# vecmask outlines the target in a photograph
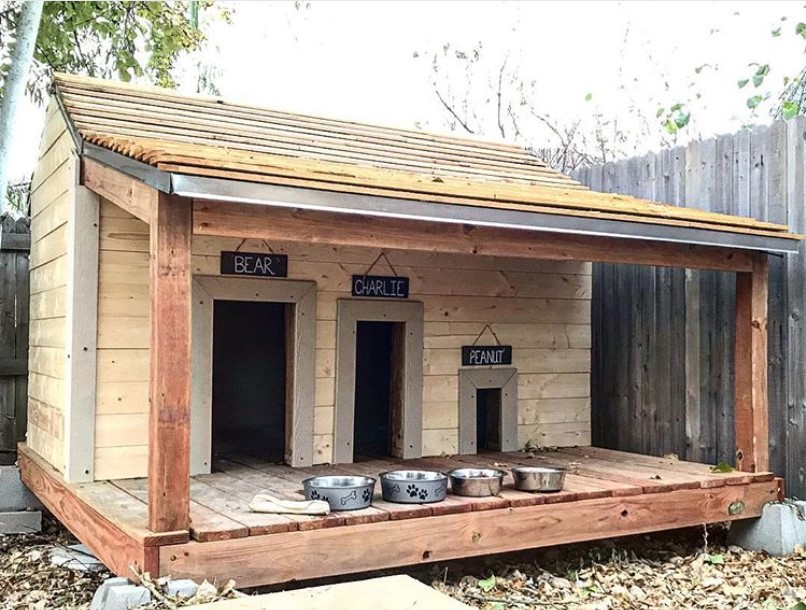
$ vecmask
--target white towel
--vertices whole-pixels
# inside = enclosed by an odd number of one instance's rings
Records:
[[[289,514],[308,515],[326,515],[330,513],[330,509],[329,505],[326,501],[318,500],[303,501],[285,500],[277,498],[267,493],[258,493],[248,505],[249,509],[254,512],[263,513]]]

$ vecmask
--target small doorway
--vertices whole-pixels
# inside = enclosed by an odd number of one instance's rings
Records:
[[[402,336],[405,326],[401,323],[374,321],[357,321],[356,330],[355,395],[353,441],[355,461],[391,456],[400,448],[400,427],[396,423],[402,407]]]
[[[497,451],[514,451],[518,449],[518,400],[517,393],[518,377],[516,368],[479,368],[459,368],[459,442],[458,447],[460,454],[472,454]]]
[[[476,389],[476,446],[478,452],[501,451],[501,388]]]
[[[246,457],[274,463],[283,462],[286,451],[287,372],[286,367],[286,320],[291,306],[285,303],[215,300],[213,311],[212,447],[213,456],[228,459]]]

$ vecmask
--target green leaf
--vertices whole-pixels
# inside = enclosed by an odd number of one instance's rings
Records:
[[[484,593],[491,591],[495,587],[496,583],[496,577],[492,573],[488,578],[478,581],[478,586]]]
[[[797,103],[790,100],[782,103],[781,110],[781,115],[783,119],[787,120],[791,119],[795,117],[799,114],[800,109]]]
[[[779,28],[776,28],[771,31],[771,35],[774,37],[780,37],[781,33],[781,27],[777,27]]]
[[[673,112],[675,112],[681,109],[683,105],[682,103],[676,103],[672,105],[670,109]]]
[[[656,118],[660,118],[665,112],[666,111],[664,107],[659,107],[656,113]]]
[[[724,565],[725,561],[723,555],[719,554],[715,554],[713,555],[706,555],[705,562],[710,563],[714,565]]]
[[[806,610],[806,603],[802,602],[798,602],[795,606],[793,606],[791,610]]]
[[[675,121],[670,119],[662,123],[667,132],[671,135],[676,134],[679,129]]]
[[[590,92],[585,95],[585,100],[586,102],[590,102],[591,101],[593,96]]]
[[[743,88],[748,84],[749,80],[750,79],[742,79],[737,82],[739,88]]]
[[[796,34],[802,36],[800,37],[806,38],[806,23],[802,22],[799,22],[796,26],[795,30]]]
[[[689,123],[690,119],[690,112],[686,111],[681,111],[675,118],[675,122],[678,128],[681,129],[685,127]]]
[[[719,462],[716,466],[711,467],[711,472],[718,473],[729,473],[734,471],[734,468],[725,462]],[[754,105],[750,108],[755,107]]]
[[[748,108],[754,109],[763,101],[763,97],[760,95],[756,95],[747,99],[746,103]]]

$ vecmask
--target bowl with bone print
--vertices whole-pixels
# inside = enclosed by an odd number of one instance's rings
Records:
[[[331,475],[313,477],[303,480],[305,496],[307,500],[322,500],[328,502],[331,511],[345,511],[362,509],[371,506],[375,481],[373,477],[359,476],[350,476]]]
[[[385,501],[397,503],[420,504],[439,502],[445,499],[448,486],[447,476],[439,472],[415,470],[397,470],[380,474],[382,496]]]

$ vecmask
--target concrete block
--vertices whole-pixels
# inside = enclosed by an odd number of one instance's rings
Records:
[[[115,587],[127,586],[131,584],[129,580],[123,577],[112,577],[105,580],[96,591],[91,602],[90,610],[104,610],[107,597],[110,590]]]
[[[728,544],[738,546],[748,550],[763,551],[775,556],[781,556],[793,553],[797,545],[806,545],[806,502],[783,502],[767,504],[763,509],[762,516],[758,518],[736,521],[732,522],[728,537]]]
[[[151,602],[151,592],[144,587],[130,584],[110,588],[101,610],[128,610]]]
[[[167,595],[176,597],[189,598],[193,597],[196,593],[198,589],[198,585],[193,581],[189,579],[180,579],[178,580],[173,580],[168,582],[166,589]]]
[[[77,544],[66,547],[56,547],[51,551],[50,560],[55,565],[83,572],[98,572],[106,569],[103,563],[94,556],[87,546],[81,544]]]
[[[41,531],[42,527],[42,513],[39,511],[18,510],[13,512],[0,512],[0,535],[5,534],[20,534],[37,533]]]
[[[36,497],[25,487],[20,478],[19,469],[14,465],[9,466],[0,466],[0,512],[8,512],[21,511],[29,509],[36,510],[40,510],[44,508]]]

